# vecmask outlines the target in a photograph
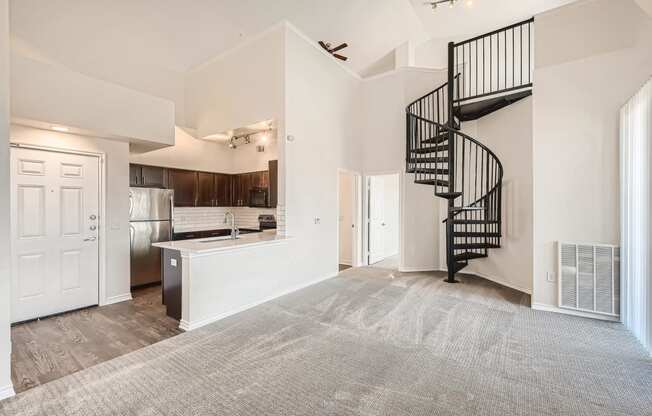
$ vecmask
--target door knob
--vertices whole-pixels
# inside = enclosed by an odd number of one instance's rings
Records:
[[[95,237],[88,237],[90,238],[86,238],[82,241],[96,241],[97,238]]]
[[[91,225],[89,228],[90,230],[94,231],[98,228],[94,225]]]
[[[89,219],[92,220],[96,220],[97,218],[98,217],[94,214],[93,214],[89,216]]]

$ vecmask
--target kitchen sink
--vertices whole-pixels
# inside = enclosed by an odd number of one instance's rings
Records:
[[[229,240],[233,239],[231,236],[226,236],[222,237],[219,237],[202,240],[198,241],[201,243],[209,243],[213,242]],[[239,237],[236,237],[235,239],[239,239]]]

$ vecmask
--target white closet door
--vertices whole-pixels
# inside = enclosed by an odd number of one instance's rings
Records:
[[[20,148],[11,148],[11,170],[12,300],[11,317],[13,323],[98,304],[98,267],[99,159],[94,157]]]
[[[369,188],[369,228],[369,264],[377,263],[385,258],[385,240],[386,228],[384,208],[385,203],[384,190],[384,182],[382,177],[374,176],[369,178],[368,186]]]

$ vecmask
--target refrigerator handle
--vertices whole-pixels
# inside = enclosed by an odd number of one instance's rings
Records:
[[[173,238],[174,230],[174,200],[173,193],[170,197],[170,221],[169,238],[170,242]]]
[[[130,224],[129,226],[130,236],[130,247],[133,248],[134,240],[135,230],[134,226]]]
[[[133,194],[130,190],[129,193],[129,215],[130,219],[131,219],[133,211]]]

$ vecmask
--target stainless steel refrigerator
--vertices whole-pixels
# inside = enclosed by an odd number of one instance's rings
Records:
[[[131,269],[131,287],[140,286],[161,281],[161,249],[152,246],[152,243],[172,240],[173,218],[172,214],[173,204],[173,190],[131,187],[129,195],[130,201],[130,247]]]

